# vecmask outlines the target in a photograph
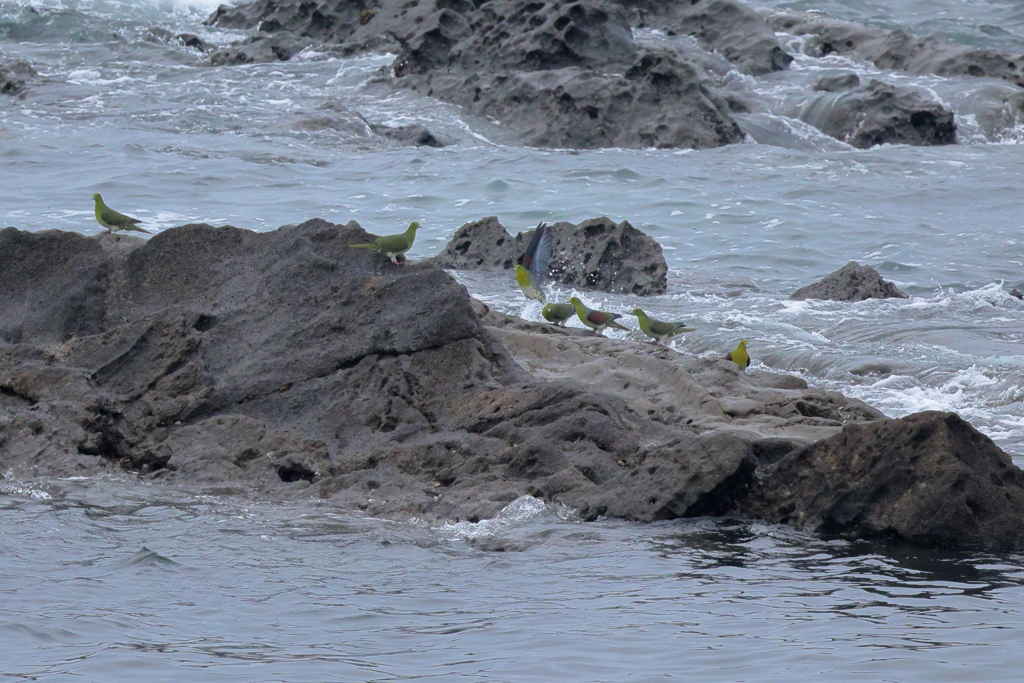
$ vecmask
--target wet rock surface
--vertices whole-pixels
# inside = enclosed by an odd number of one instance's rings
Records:
[[[799,118],[827,134],[862,149],[882,144],[939,145],[956,143],[956,125],[953,112],[915,91],[883,83],[874,79],[862,85],[855,74],[844,77],[826,77],[816,84],[815,90],[824,93],[809,100],[802,108]]]
[[[781,48],[774,32],[760,15],[748,6],[733,0],[692,0],[685,2],[664,2],[657,0],[621,0],[621,4],[631,11],[634,26],[658,28],[671,34],[687,34],[698,38],[709,50],[718,52],[746,73],[753,75],[761,75],[787,68],[794,58]]]
[[[852,302],[870,299],[899,298],[908,298],[906,294],[899,290],[894,284],[883,279],[877,271],[870,266],[862,266],[856,262],[851,261],[838,270],[830,274],[818,282],[799,289],[789,296],[793,300],[816,299]]]
[[[23,60],[15,60],[7,62],[0,62],[0,95],[17,95],[24,94],[26,83],[39,75],[32,66],[27,62]]]
[[[577,225],[561,221],[549,226],[552,242],[552,257],[549,269],[550,281],[585,289],[613,292],[625,292],[641,295],[664,293],[667,287],[667,267],[660,245],[651,238],[625,221],[617,224],[605,217],[584,221]],[[435,266],[459,270],[490,268],[512,269],[529,243],[533,230],[521,232],[513,238],[494,216],[466,224],[459,228],[441,253],[429,261]]]
[[[1024,548],[1024,474],[993,442],[955,414],[929,411],[898,419],[846,425],[841,433],[790,454],[763,472],[753,497],[757,500],[751,509],[756,516],[837,536],[891,538],[944,547],[1001,550]]]
[[[360,3],[277,3],[261,0],[255,3],[216,10],[207,23],[226,28],[259,30],[249,41],[220,50],[211,57],[212,64],[234,64],[290,58],[313,40],[338,47],[343,53],[387,49],[400,53],[393,66],[394,84],[457,104],[476,114],[506,123],[526,144],[568,148],[623,147],[714,147],[742,140],[744,136],[723,101],[703,84],[694,66],[670,51],[639,48],[633,41],[625,8],[607,0],[549,0],[527,3],[516,0],[491,0],[485,3],[439,1]]]
[[[933,74],[941,76],[966,76],[995,78],[1005,80],[1018,86],[1024,86],[1024,61],[1018,56],[968,46],[936,38],[918,38],[899,30],[890,30],[838,20],[819,14],[809,14],[794,12],[766,12],[767,23],[775,30],[805,37],[811,54],[826,56],[831,54],[853,55],[870,62],[880,68],[900,70],[918,74]]]
[[[809,386],[796,376],[742,371],[728,361],[688,356],[652,343],[607,338],[503,315],[475,301],[444,270],[411,260],[400,266],[373,252],[348,248],[371,237],[356,224],[336,225],[318,219],[266,233],[196,224],[168,230],[148,240],[118,234],[89,238],[73,233],[0,231],[0,470],[14,479],[126,471],[219,494],[235,492],[275,499],[309,498],[383,517],[480,520],[524,494],[570,506],[585,520],[607,515],[641,521],[719,514],[755,515],[831,533],[878,535],[945,545],[936,507],[946,494],[928,494],[928,486],[958,494],[976,521],[956,528],[983,544],[1020,547],[1021,510],[1014,492],[1024,477],[1001,451],[953,415],[928,420],[904,433],[870,405]],[[865,503],[847,516],[850,488],[863,489]],[[894,480],[923,501],[907,508]],[[1009,490],[1000,504],[991,487]]]

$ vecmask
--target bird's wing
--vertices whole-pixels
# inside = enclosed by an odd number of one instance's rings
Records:
[[[411,245],[403,233],[398,235],[391,235],[378,237],[376,243],[384,251],[390,253],[395,253],[408,250]]]
[[[589,310],[586,316],[587,320],[592,323],[598,325],[606,325],[621,316],[618,314],[595,310]]]
[[[551,256],[551,238],[550,233],[545,223],[541,222],[536,229],[527,248],[522,257],[522,264],[530,273],[535,284],[540,286],[546,278]]]
[[[108,207],[104,206],[101,214],[104,221],[111,224],[118,225],[132,224],[139,223],[140,221],[120,213]]]

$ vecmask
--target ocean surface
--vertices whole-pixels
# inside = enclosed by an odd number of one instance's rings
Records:
[[[1012,87],[1000,81],[896,74],[844,57],[810,58],[797,37],[779,36],[796,59],[789,71],[757,79],[732,74],[755,106],[741,121],[749,142],[709,151],[540,150],[514,145],[501,126],[413,93],[388,93],[376,79],[393,55],[338,58],[308,50],[287,63],[212,68],[198,50],[146,39],[154,25],[223,45],[242,35],[202,26],[216,2],[176,0],[0,0],[0,62],[24,58],[41,74],[24,98],[0,97],[0,226],[99,233],[92,215],[92,192],[157,231],[193,221],[263,230],[318,217],[387,235],[418,219],[424,225],[410,258],[433,255],[464,222],[495,214],[513,233],[549,220],[626,219],[662,243],[671,270],[669,293],[641,302],[651,314],[691,321],[698,330],[673,343],[682,351],[715,357],[748,338],[755,368],[790,373],[869,402],[893,417],[931,408],[958,411],[1024,465],[1024,303],[1005,292],[1023,285],[1024,112],[1004,103]],[[276,505],[169,489],[126,478],[0,483],[0,681],[599,681],[858,681],[871,682],[1020,681],[1024,635],[1024,558],[823,540],[789,528],[724,520],[691,520],[647,526],[612,521],[581,523],[563,510],[521,498],[494,520],[473,524],[398,523],[343,515],[328,504]],[[850,72],[916,89],[956,112],[961,144],[936,148],[893,146],[856,151],[794,118],[810,84],[823,75]],[[759,7],[824,11],[835,17],[1024,54],[1024,5],[1017,0],[762,0]],[[852,260],[873,265],[912,297],[852,304],[788,301],[787,295]],[[456,275],[475,296],[506,312],[538,317],[509,280],[462,272]],[[443,149],[397,147],[373,135],[367,124],[422,124],[451,144]],[[640,303],[628,297],[582,293],[591,305],[627,310]],[[642,30],[637,41],[666,44],[673,38]]]

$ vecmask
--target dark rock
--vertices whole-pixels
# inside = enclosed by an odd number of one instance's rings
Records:
[[[956,143],[956,125],[953,113],[941,105],[924,97],[915,91],[872,80],[863,86],[853,85],[854,74],[853,79],[828,77],[817,84],[815,90],[824,92],[803,105],[799,118],[829,135],[862,149],[881,144],[940,145]]]
[[[549,268],[549,276],[553,281],[585,289],[613,292],[626,292],[641,295],[665,293],[667,286],[667,267],[660,245],[626,221],[616,224],[606,217],[587,220],[577,225],[566,222],[555,223],[549,227],[552,238],[552,258]],[[441,253],[430,260],[432,264],[445,268],[457,269],[498,268],[511,269],[525,250],[534,231],[523,232],[512,238],[495,216],[462,225]]]
[[[1024,61],[1021,57],[933,38],[916,38],[900,30],[890,30],[837,20],[819,15],[786,12],[769,14],[766,21],[775,30],[806,37],[805,45],[811,55],[824,56],[831,54],[854,55],[870,62],[883,69],[896,69],[918,74],[935,74],[941,76],[968,76],[997,78],[1024,87]]]
[[[861,86],[861,81],[858,75],[854,73],[845,74],[830,76],[825,76],[819,79],[812,88],[816,91],[827,92],[838,92],[852,90]]]
[[[287,31],[280,31],[270,34],[260,33],[241,43],[237,43],[214,52],[210,57],[211,65],[236,65],[277,61],[286,61],[311,45],[312,41]]]
[[[143,35],[143,39],[151,42],[167,44],[173,43],[198,50],[206,53],[214,48],[194,34],[188,33],[183,33],[175,34],[168,30],[161,27],[150,27]]]
[[[657,28],[677,34],[683,33],[695,36],[711,50],[717,51],[745,72],[755,76],[786,69],[792,61],[792,56],[782,50],[773,31],[759,14],[747,6],[734,0],[690,0],[686,2],[665,2],[661,0],[620,0],[634,15],[639,25]]]
[[[929,411],[898,419],[846,425],[840,434],[789,454],[762,476],[750,509],[759,517],[832,535],[891,538],[944,547],[1019,551],[1024,545],[1024,474],[1001,449],[955,414]]]
[[[1009,293],[1012,296],[1019,299],[1024,299],[1024,293],[1020,292],[1017,288],[1012,288]]]
[[[24,95],[26,81],[39,76],[35,70],[29,63],[22,60],[16,60],[8,63],[0,63],[0,94],[13,95]]]
[[[227,48],[213,55],[213,64],[232,64],[289,58],[311,40],[328,43],[347,53],[371,49],[399,50],[393,68],[396,84],[460,105],[477,115],[502,121],[528,145],[572,148],[619,147],[714,147],[743,140],[743,133],[730,114],[729,106],[702,83],[693,65],[668,52],[636,48],[624,7],[609,0],[539,0],[533,3],[509,0],[475,3],[468,0],[425,0],[416,4],[387,0],[369,8],[363,3],[297,2],[281,3],[261,0],[234,8],[220,7],[207,22],[228,28],[255,28],[261,32],[245,43]]]
[[[377,124],[370,126],[375,134],[404,145],[423,146],[439,148],[446,146],[431,131],[421,124],[414,124],[403,126],[389,126]]]
[[[852,260],[840,269],[830,274],[817,283],[802,288],[790,295],[790,299],[798,300],[813,299],[853,302],[869,299],[900,298],[909,298],[891,283],[882,279],[878,272],[870,266],[861,266]]]

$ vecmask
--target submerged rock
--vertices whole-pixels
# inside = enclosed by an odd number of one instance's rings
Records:
[[[869,299],[900,298],[909,298],[893,284],[881,278],[878,272],[870,266],[861,266],[857,262],[851,261],[838,270],[830,274],[818,282],[799,289],[790,295],[790,299],[798,300],[813,299],[853,302]]]
[[[760,15],[748,6],[734,0],[690,0],[686,2],[665,2],[661,0],[619,0],[635,17],[634,25],[661,29],[672,35],[679,33],[693,35],[711,50],[719,53],[747,74],[760,75],[786,69],[794,58],[781,48],[774,32]]]
[[[0,63],[0,94],[9,95],[23,95],[27,81],[39,75],[35,70],[28,62],[21,60],[17,60],[7,63]]]
[[[895,69],[917,74],[933,74],[941,76],[965,76],[997,78],[1024,87],[1024,61],[1021,57],[935,38],[917,38],[899,30],[890,30],[835,19],[819,14],[809,14],[794,12],[768,12],[766,18],[772,29],[803,37],[809,53],[818,56],[826,56],[831,54],[854,55],[870,62],[882,69]]]
[[[1018,550],[1024,546],[1024,474],[997,445],[955,414],[929,411],[898,419],[846,425],[841,433],[787,455],[761,477],[751,509],[756,516],[835,536],[889,538],[945,547],[996,550]]]
[[[864,149],[881,144],[939,145],[956,143],[956,125],[953,112],[913,90],[886,84],[874,79],[862,86],[854,73],[844,77],[825,77],[815,85],[815,90],[824,93],[814,97],[804,104],[799,114],[800,119],[816,127],[825,133],[858,148]]]
[[[577,225],[562,221],[549,226],[552,242],[552,258],[548,273],[552,281],[585,289],[643,295],[664,293],[667,287],[667,266],[659,244],[626,221],[616,224],[606,217],[587,220]],[[439,267],[461,270],[484,268],[511,269],[525,250],[533,234],[532,230],[520,233],[513,238],[494,216],[463,225],[458,229],[443,251],[428,261]]]

